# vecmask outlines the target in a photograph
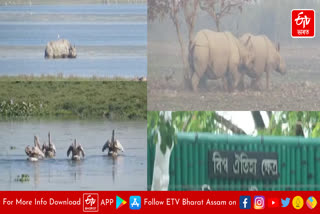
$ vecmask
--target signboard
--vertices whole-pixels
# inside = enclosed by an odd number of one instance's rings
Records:
[[[279,177],[278,168],[278,154],[275,152],[257,152],[235,151],[224,151],[212,150],[208,152],[208,168],[209,166],[208,172],[209,178],[224,178],[247,179],[275,180]]]

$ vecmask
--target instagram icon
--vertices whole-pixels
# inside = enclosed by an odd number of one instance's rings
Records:
[[[254,209],[264,209],[265,207],[265,200],[264,196],[255,196],[254,199]]]

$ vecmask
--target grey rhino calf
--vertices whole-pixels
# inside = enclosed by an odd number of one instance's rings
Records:
[[[266,73],[266,88],[269,89],[269,85],[270,79],[269,81],[270,72],[273,70],[283,75],[286,74],[286,65],[284,60],[280,54],[280,44],[278,44],[276,49],[274,44],[270,41],[268,37],[264,35],[260,35],[256,36],[249,33],[246,33],[239,39],[242,44],[247,47],[248,50],[253,53],[254,57],[254,65],[252,69],[245,68],[241,70],[241,79],[240,81],[243,86],[243,79],[245,74],[252,78],[251,82],[251,86],[255,88],[261,89],[260,86],[260,80],[264,73]],[[249,39],[247,38],[251,38],[249,42],[245,42]]]
[[[244,67],[248,69],[252,69],[253,63],[253,55],[240,43],[238,39],[229,32],[216,32],[206,29],[198,32],[193,41],[189,45],[189,57],[188,57],[190,68],[190,72],[191,84],[194,91],[197,91],[200,79],[204,78],[214,80],[223,78],[224,83],[224,87],[231,91],[236,88],[240,80],[241,75],[238,70],[239,68]],[[249,42],[250,38],[248,38],[247,43]]]
[[[47,44],[47,45],[45,49],[45,58],[76,58],[77,55],[75,46],[71,46],[70,42],[69,41],[64,39],[59,39],[61,40],[51,41]]]

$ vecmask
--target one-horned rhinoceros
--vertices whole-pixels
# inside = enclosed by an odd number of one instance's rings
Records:
[[[264,72],[266,73],[266,88],[269,89],[269,76],[271,71],[274,70],[279,73],[283,75],[286,73],[286,65],[284,60],[280,54],[280,45],[278,44],[276,49],[274,44],[269,40],[267,36],[261,35],[256,36],[249,33],[246,33],[239,39],[242,44],[247,47],[248,50],[253,53],[254,57],[254,64],[253,69],[246,69],[242,70],[241,83],[243,85],[243,78],[245,73],[252,78],[251,86],[255,88],[261,89],[259,84]],[[247,44],[246,42],[249,37],[251,38]]]
[[[76,58],[77,55],[75,46],[72,46],[69,41],[64,39],[59,39],[61,40],[51,41],[49,42],[46,47],[45,52],[45,58]]]
[[[230,91],[237,87],[240,79],[240,74],[237,70],[243,66],[249,69],[252,69],[253,63],[253,55],[240,43],[238,39],[229,32],[216,32],[206,29],[198,32],[193,41],[189,45],[189,63],[191,68],[190,77],[193,90],[196,91],[198,87],[200,79],[223,79],[224,83],[224,87],[228,86],[228,90]],[[248,37],[247,42],[251,39]]]

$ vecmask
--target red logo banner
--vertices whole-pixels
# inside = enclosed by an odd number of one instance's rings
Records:
[[[170,213],[174,212],[181,213],[192,213],[200,211],[208,213],[211,212],[237,212],[254,213],[258,212],[263,213],[279,213],[283,214],[287,213],[298,212],[296,208],[299,204],[299,212],[304,213],[319,213],[320,209],[320,205],[317,206],[317,200],[320,200],[320,192],[296,191],[271,191],[261,192],[249,191],[245,192],[239,191],[166,191],[161,192],[149,191],[102,191],[94,192],[72,191],[5,191],[0,193],[0,209],[1,213],[42,213],[51,214],[64,213],[68,212],[73,213],[129,213],[133,212],[138,213]],[[299,195],[300,201],[293,198]],[[312,205],[307,207],[307,203]],[[122,204],[121,209],[118,204]],[[266,203],[264,207],[264,199]]]
[[[294,38],[314,38],[315,36],[315,11],[312,9],[295,9],[291,11],[291,36]]]

